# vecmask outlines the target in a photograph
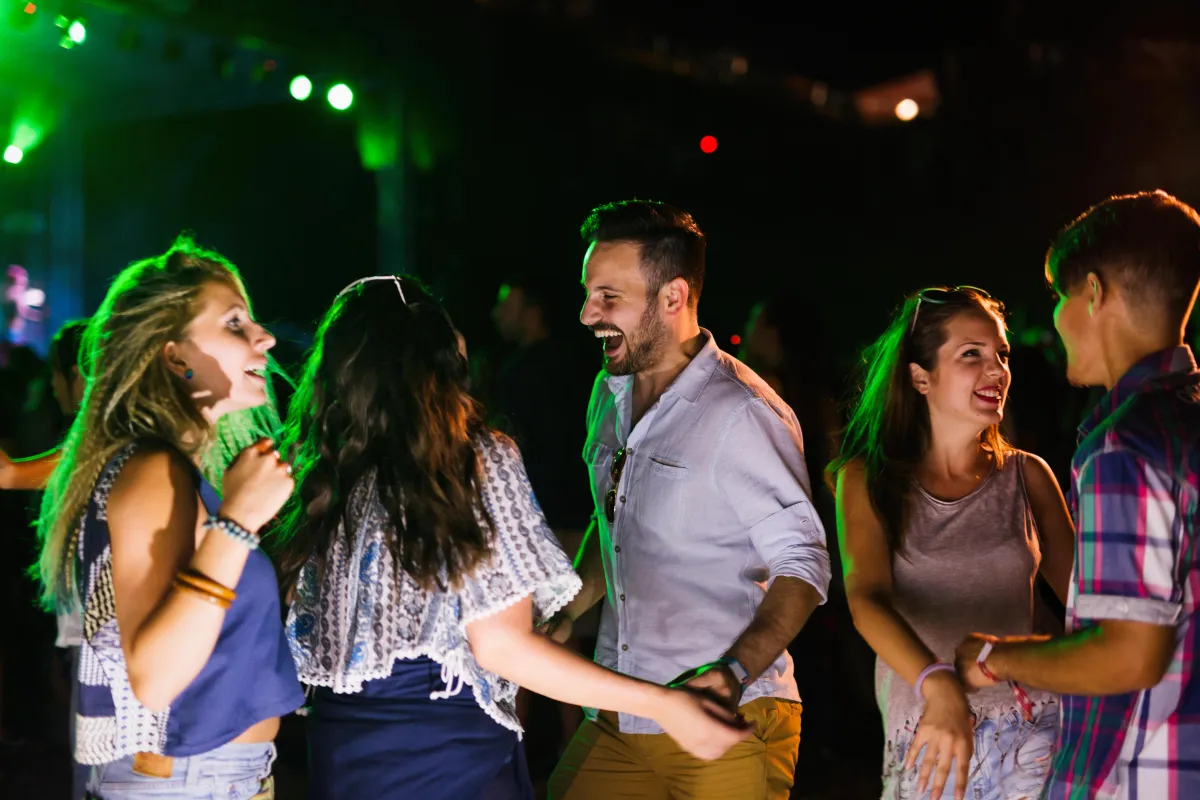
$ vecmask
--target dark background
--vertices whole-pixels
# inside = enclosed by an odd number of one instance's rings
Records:
[[[335,292],[354,279],[388,268],[418,274],[444,298],[473,355],[494,363],[505,354],[488,314],[500,285],[515,272],[549,277],[557,296],[558,337],[598,368],[600,356],[588,333],[572,322],[581,301],[579,223],[599,203],[635,197],[663,200],[691,211],[709,238],[709,269],[700,318],[730,350],[754,302],[787,291],[796,313],[819,321],[812,346],[827,351],[845,393],[859,349],[881,332],[904,293],[939,283],[981,285],[1008,305],[1014,343],[1013,434],[1064,476],[1086,395],[1065,387],[1041,269],[1045,248],[1057,228],[1107,195],[1160,187],[1193,204],[1200,202],[1200,16],[1193,3],[806,3],[571,0],[336,4],[314,0],[117,0],[75,5],[69,13],[109,14],[80,49],[17,59],[0,49],[0,138],[26,90],[14,77],[67,83],[74,109],[18,167],[0,163],[0,219],[44,212],[63,197],[53,153],[65,135],[80,137],[81,308],[90,314],[122,265],[163,250],[182,229],[225,254],[243,270],[259,317],[281,335],[281,359],[293,364]],[[879,719],[851,686],[833,681],[828,657],[793,647],[807,711],[796,797],[871,797],[879,764]],[[61,774],[63,749],[57,733],[62,690],[48,685],[53,622],[33,617],[12,629],[0,677],[5,722],[0,739],[0,783]],[[363,165],[359,138],[398,98],[404,113],[381,128],[402,143],[403,259],[381,244],[379,175]],[[868,119],[857,111],[855,94],[922,71],[933,74],[940,101],[911,122]],[[3,496],[11,602],[29,608],[19,571],[34,546],[24,520],[33,497]],[[299,104],[287,96],[287,80],[296,73],[344,78],[357,92],[353,109],[337,115],[318,96]],[[54,229],[25,234],[0,228],[0,265],[54,251]],[[293,726],[281,741],[281,786],[302,771],[303,736]],[[237,68],[223,78],[211,65],[215,43],[238,51]],[[841,641],[857,634],[828,615],[813,621]],[[0,48],[17,40],[4,27],[17,3],[0,2]],[[180,36],[188,56],[168,58],[160,37]],[[115,47],[125,29],[148,31],[139,47]],[[30,436],[23,456],[54,444],[54,435]],[[251,67],[269,57],[280,66],[259,83]],[[718,137],[716,153],[700,152],[703,135]],[[16,393],[18,375],[3,373],[5,392]]]

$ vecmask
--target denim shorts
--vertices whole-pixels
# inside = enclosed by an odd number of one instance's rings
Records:
[[[231,743],[197,756],[174,759],[171,777],[149,777],[133,772],[133,755],[104,765],[93,766],[88,784],[89,797],[99,800],[140,800],[147,797],[157,800],[271,800],[274,795],[270,772],[277,752],[273,743]]]
[[[985,712],[976,711],[974,752],[969,769],[968,787],[965,793],[966,800],[1034,800],[1039,797],[1048,776],[1055,749],[1060,719],[1058,701],[1035,703],[1034,720],[1026,721],[1016,709],[990,709]],[[883,800],[912,800],[929,797],[929,791],[920,794],[916,790],[923,753],[911,770],[902,767],[914,735],[907,730],[896,741],[889,742],[883,776]],[[941,796],[942,800],[954,798],[954,774],[952,770]]]

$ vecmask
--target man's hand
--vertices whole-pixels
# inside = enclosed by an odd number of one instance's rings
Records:
[[[706,671],[686,682],[685,686],[693,690],[708,694],[731,710],[736,710],[740,703],[743,691],[743,687],[727,665],[723,664]]]
[[[978,665],[978,655],[987,641],[996,641],[996,637],[992,637],[976,633],[968,637],[957,647],[955,657],[955,666],[960,680],[968,692],[975,691],[996,684],[983,674]]]
[[[564,644],[570,639],[573,632],[573,621],[567,613],[561,611],[537,627],[537,631],[560,644]]]
[[[978,664],[978,656],[986,642],[993,642],[995,649],[1008,644],[1038,643],[1050,640],[1051,636],[1040,634],[1021,636],[1000,637],[977,633],[973,633],[956,648],[955,667],[961,681],[969,692],[997,684],[983,675]],[[1002,680],[1006,679],[1004,675],[988,668]]]

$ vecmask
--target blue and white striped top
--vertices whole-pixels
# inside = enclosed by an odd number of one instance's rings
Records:
[[[236,588],[237,597],[226,614],[214,651],[199,674],[168,708],[156,713],[139,703],[131,688],[118,625],[112,575],[112,556],[107,518],[108,497],[118,475],[138,447],[166,446],[133,442],[116,454],[101,473],[82,521],[79,534],[77,578],[83,611],[83,634],[78,675],[79,695],[75,759],[82,764],[105,764],[140,751],[182,758],[202,754],[228,743],[257,722],[294,711],[305,701],[283,631],[277,579],[270,558],[260,550],[252,551]],[[196,488],[209,514],[218,510],[221,501],[214,488],[194,469]]]

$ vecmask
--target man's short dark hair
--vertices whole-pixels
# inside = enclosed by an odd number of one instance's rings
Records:
[[[1165,192],[1160,190],[1112,197],[1094,206],[1059,232],[1047,252],[1045,266],[1046,279],[1053,289],[1065,295],[1078,288],[1089,273],[1096,273],[1105,283],[1116,282],[1134,303],[1168,312],[1172,321],[1183,321],[1190,312],[1200,281],[1200,217],[1194,209]]]
[[[655,295],[663,285],[676,278],[683,278],[689,286],[689,305],[695,305],[702,292],[705,270],[706,244],[704,235],[690,214],[664,203],[653,201],[631,200],[606,204],[595,208],[581,226],[581,237],[589,243],[627,242],[637,246],[640,254],[640,265],[650,293]]]

